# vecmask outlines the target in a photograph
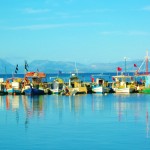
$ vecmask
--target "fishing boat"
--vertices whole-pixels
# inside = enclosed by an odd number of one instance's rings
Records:
[[[78,76],[74,74],[73,73],[69,79],[69,84],[67,88],[65,88],[69,90],[67,90],[67,94],[71,95],[82,94],[87,94],[87,88],[84,83],[80,80]]]
[[[0,78],[0,95],[4,95],[7,94],[5,87],[4,78]]]
[[[96,83],[92,82],[92,92],[94,93],[98,93],[102,94],[105,93],[109,93],[111,89],[109,86],[108,81],[107,82],[104,78],[100,77],[101,78],[96,78]]]
[[[52,85],[50,90],[52,94],[61,94],[63,92],[64,86],[63,87],[64,83],[63,79],[57,77],[53,79],[55,80],[52,81]]]
[[[140,67],[136,70],[135,75],[135,77],[134,75],[137,84],[137,88],[138,92],[148,94],[150,94],[150,74],[148,70],[149,66],[148,68],[149,64],[149,57],[148,52],[147,50],[147,54]],[[141,71],[142,67],[145,63],[146,64],[145,69],[146,67],[146,71]]]
[[[22,90],[22,93],[25,93],[25,95],[41,95],[45,94],[44,89],[44,88],[43,84],[42,79],[46,77],[46,74],[42,72],[29,72],[27,73],[26,73],[24,81],[24,86]],[[31,78],[31,82],[30,80]]]
[[[114,81],[112,85],[112,87],[115,93],[131,93],[135,92],[136,87],[135,84],[134,80],[132,76],[123,75],[120,75],[116,76],[112,76],[112,77]]]
[[[6,90],[8,93],[9,94],[14,94],[12,95],[18,94],[16,95],[21,94],[21,90],[22,80],[24,79],[20,78],[9,78],[7,79],[6,80]]]

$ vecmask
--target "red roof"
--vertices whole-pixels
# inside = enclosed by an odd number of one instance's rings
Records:
[[[28,77],[34,77],[45,78],[46,76],[46,74],[42,72],[28,72],[28,74],[27,72],[25,76]]]

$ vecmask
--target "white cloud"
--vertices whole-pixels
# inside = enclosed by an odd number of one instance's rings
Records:
[[[95,10],[91,9],[93,10],[88,9],[86,10],[81,11],[84,13],[99,13],[110,12],[114,11],[111,9],[93,9]]]
[[[150,11],[150,6],[146,6],[142,8],[142,10],[149,11]]]
[[[50,12],[50,9],[36,9],[30,8],[26,8],[21,11],[28,14],[33,14],[42,13],[46,13]]]
[[[126,36],[124,35],[131,36],[149,36],[150,34],[149,32],[141,31],[125,31],[127,32],[123,31],[125,32],[121,31],[103,31],[105,32],[100,32],[101,35],[107,35],[105,36],[113,35],[114,36],[119,35],[123,35]]]
[[[63,12],[56,12],[58,13],[54,13],[59,17],[64,18],[79,18],[81,16],[77,15],[71,15],[67,13]]]
[[[35,25],[23,26],[9,27],[4,28],[7,30],[38,30],[45,29],[56,28],[71,27],[80,27],[91,26],[95,26],[104,25],[104,23],[96,23],[92,22],[94,23],[73,23],[59,24],[39,24]]]

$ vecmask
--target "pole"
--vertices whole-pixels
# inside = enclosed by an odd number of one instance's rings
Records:
[[[124,57],[125,63],[125,76],[126,74],[126,57]]]

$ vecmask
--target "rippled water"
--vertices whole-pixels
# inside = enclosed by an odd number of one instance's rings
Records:
[[[107,94],[109,95],[87,94],[89,95],[66,96],[48,95],[32,97],[28,96],[13,96],[9,95],[0,97],[0,149],[24,149],[28,150],[32,149],[51,150],[49,149],[72,150],[97,150],[101,149],[108,150],[141,150],[150,149],[150,135],[149,131],[150,123],[150,95],[137,94],[125,95]]]

